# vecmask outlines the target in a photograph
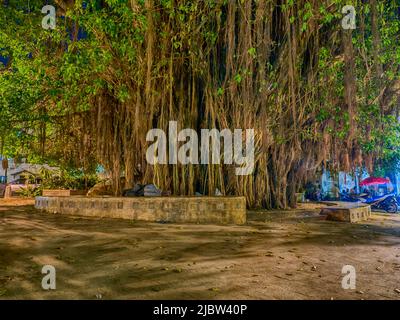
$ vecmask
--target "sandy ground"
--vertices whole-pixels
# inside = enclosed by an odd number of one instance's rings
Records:
[[[119,220],[93,219],[44,214],[34,210],[31,200],[4,201],[0,198],[0,299],[400,299],[400,293],[395,291],[400,288],[400,216],[376,215],[367,223],[359,224],[338,223],[325,221],[313,211],[274,213],[249,213],[250,222],[244,226],[189,225],[155,224]],[[46,264],[55,265],[57,272],[57,289],[52,291],[44,291],[41,287],[41,267]],[[354,265],[357,271],[357,290],[344,290],[341,286],[343,265]]]

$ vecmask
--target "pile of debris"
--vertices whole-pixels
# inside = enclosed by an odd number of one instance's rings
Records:
[[[122,196],[125,197],[153,197],[170,196],[172,192],[168,191],[163,191],[153,184],[141,184],[137,183],[133,188],[124,190]],[[100,196],[113,196],[112,183],[111,179],[107,179],[97,184],[92,188],[88,191],[87,196],[91,197]],[[223,196],[223,193],[218,189],[216,189],[214,195],[215,196]],[[199,197],[204,196],[202,193],[196,192],[195,195]],[[125,178],[121,178],[121,185],[125,185]]]
[[[131,189],[124,190],[123,195],[125,197],[138,197],[142,196],[149,197],[154,197],[167,196],[172,194],[168,191],[163,191],[158,188],[153,184],[144,185],[140,184],[137,184]]]
[[[153,184],[141,185],[143,184],[136,184],[133,188],[124,190],[123,193],[123,197],[138,197],[143,196],[148,197],[152,197],[167,196],[172,194],[168,191],[163,191],[158,188]],[[97,184],[92,188],[88,191],[87,196],[91,197],[100,196],[113,196],[112,183],[111,179],[108,179]],[[120,182],[125,182],[124,180]]]

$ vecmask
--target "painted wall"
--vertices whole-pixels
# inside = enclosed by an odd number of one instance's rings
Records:
[[[14,162],[13,159],[8,159],[9,169],[8,167],[7,176],[7,181],[10,182],[12,178],[11,171],[13,171],[16,167]],[[1,162],[3,159],[2,155],[1,157],[0,155],[0,176],[5,176],[5,170],[3,170],[1,163]]]
[[[340,192],[347,190],[351,191],[353,188],[356,193],[358,193],[361,191],[358,186],[360,181],[358,181],[357,175],[358,173],[354,174],[350,173],[341,172],[333,174],[325,169],[321,177],[321,187],[323,195],[333,194],[335,185],[339,186],[338,187]],[[361,180],[369,177],[369,174],[364,170],[361,176]]]

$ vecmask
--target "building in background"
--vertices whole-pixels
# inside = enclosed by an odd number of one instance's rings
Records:
[[[327,170],[324,170],[321,176],[321,191],[323,196],[332,199],[336,198],[337,190],[338,189],[340,193],[352,193],[359,194],[364,192],[360,186],[360,182],[367,178],[371,177],[364,168],[361,173],[361,170],[357,170],[353,173],[340,172],[334,174]],[[394,192],[398,195],[400,188],[400,176],[396,174],[391,179],[391,185],[385,186],[379,186],[376,191],[379,194],[385,194],[390,192]]]
[[[6,183],[4,182],[10,183],[15,182],[21,184],[25,184],[28,179],[32,179],[36,183],[40,183],[41,178],[40,175],[41,170],[44,169],[51,171],[55,171],[59,169],[58,168],[50,166],[46,164],[42,165],[38,164],[32,164],[26,163],[16,164],[13,159],[8,159],[8,170],[3,169],[3,166],[0,166],[0,183]],[[0,156],[0,162],[2,162],[4,158]]]
[[[41,178],[41,172],[44,168],[49,171],[56,171],[59,169],[55,167],[51,167],[45,164],[46,165],[33,164],[23,163],[11,170],[10,175],[12,180],[8,180],[11,182],[15,182],[19,184],[25,184],[29,182],[36,184],[40,184],[42,179]]]

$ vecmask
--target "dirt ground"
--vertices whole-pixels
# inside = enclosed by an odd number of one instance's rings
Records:
[[[0,199],[0,299],[400,299],[400,216],[374,215],[370,221],[360,224],[327,222],[314,211],[249,213],[249,223],[245,226],[187,225],[146,223],[121,220],[93,219],[46,214],[37,211],[32,207],[33,202],[24,200],[8,201]],[[42,266],[49,264],[55,266],[57,274],[57,290],[45,291],[41,288]],[[353,265],[357,272],[357,290],[344,290],[341,286],[343,265]]]

